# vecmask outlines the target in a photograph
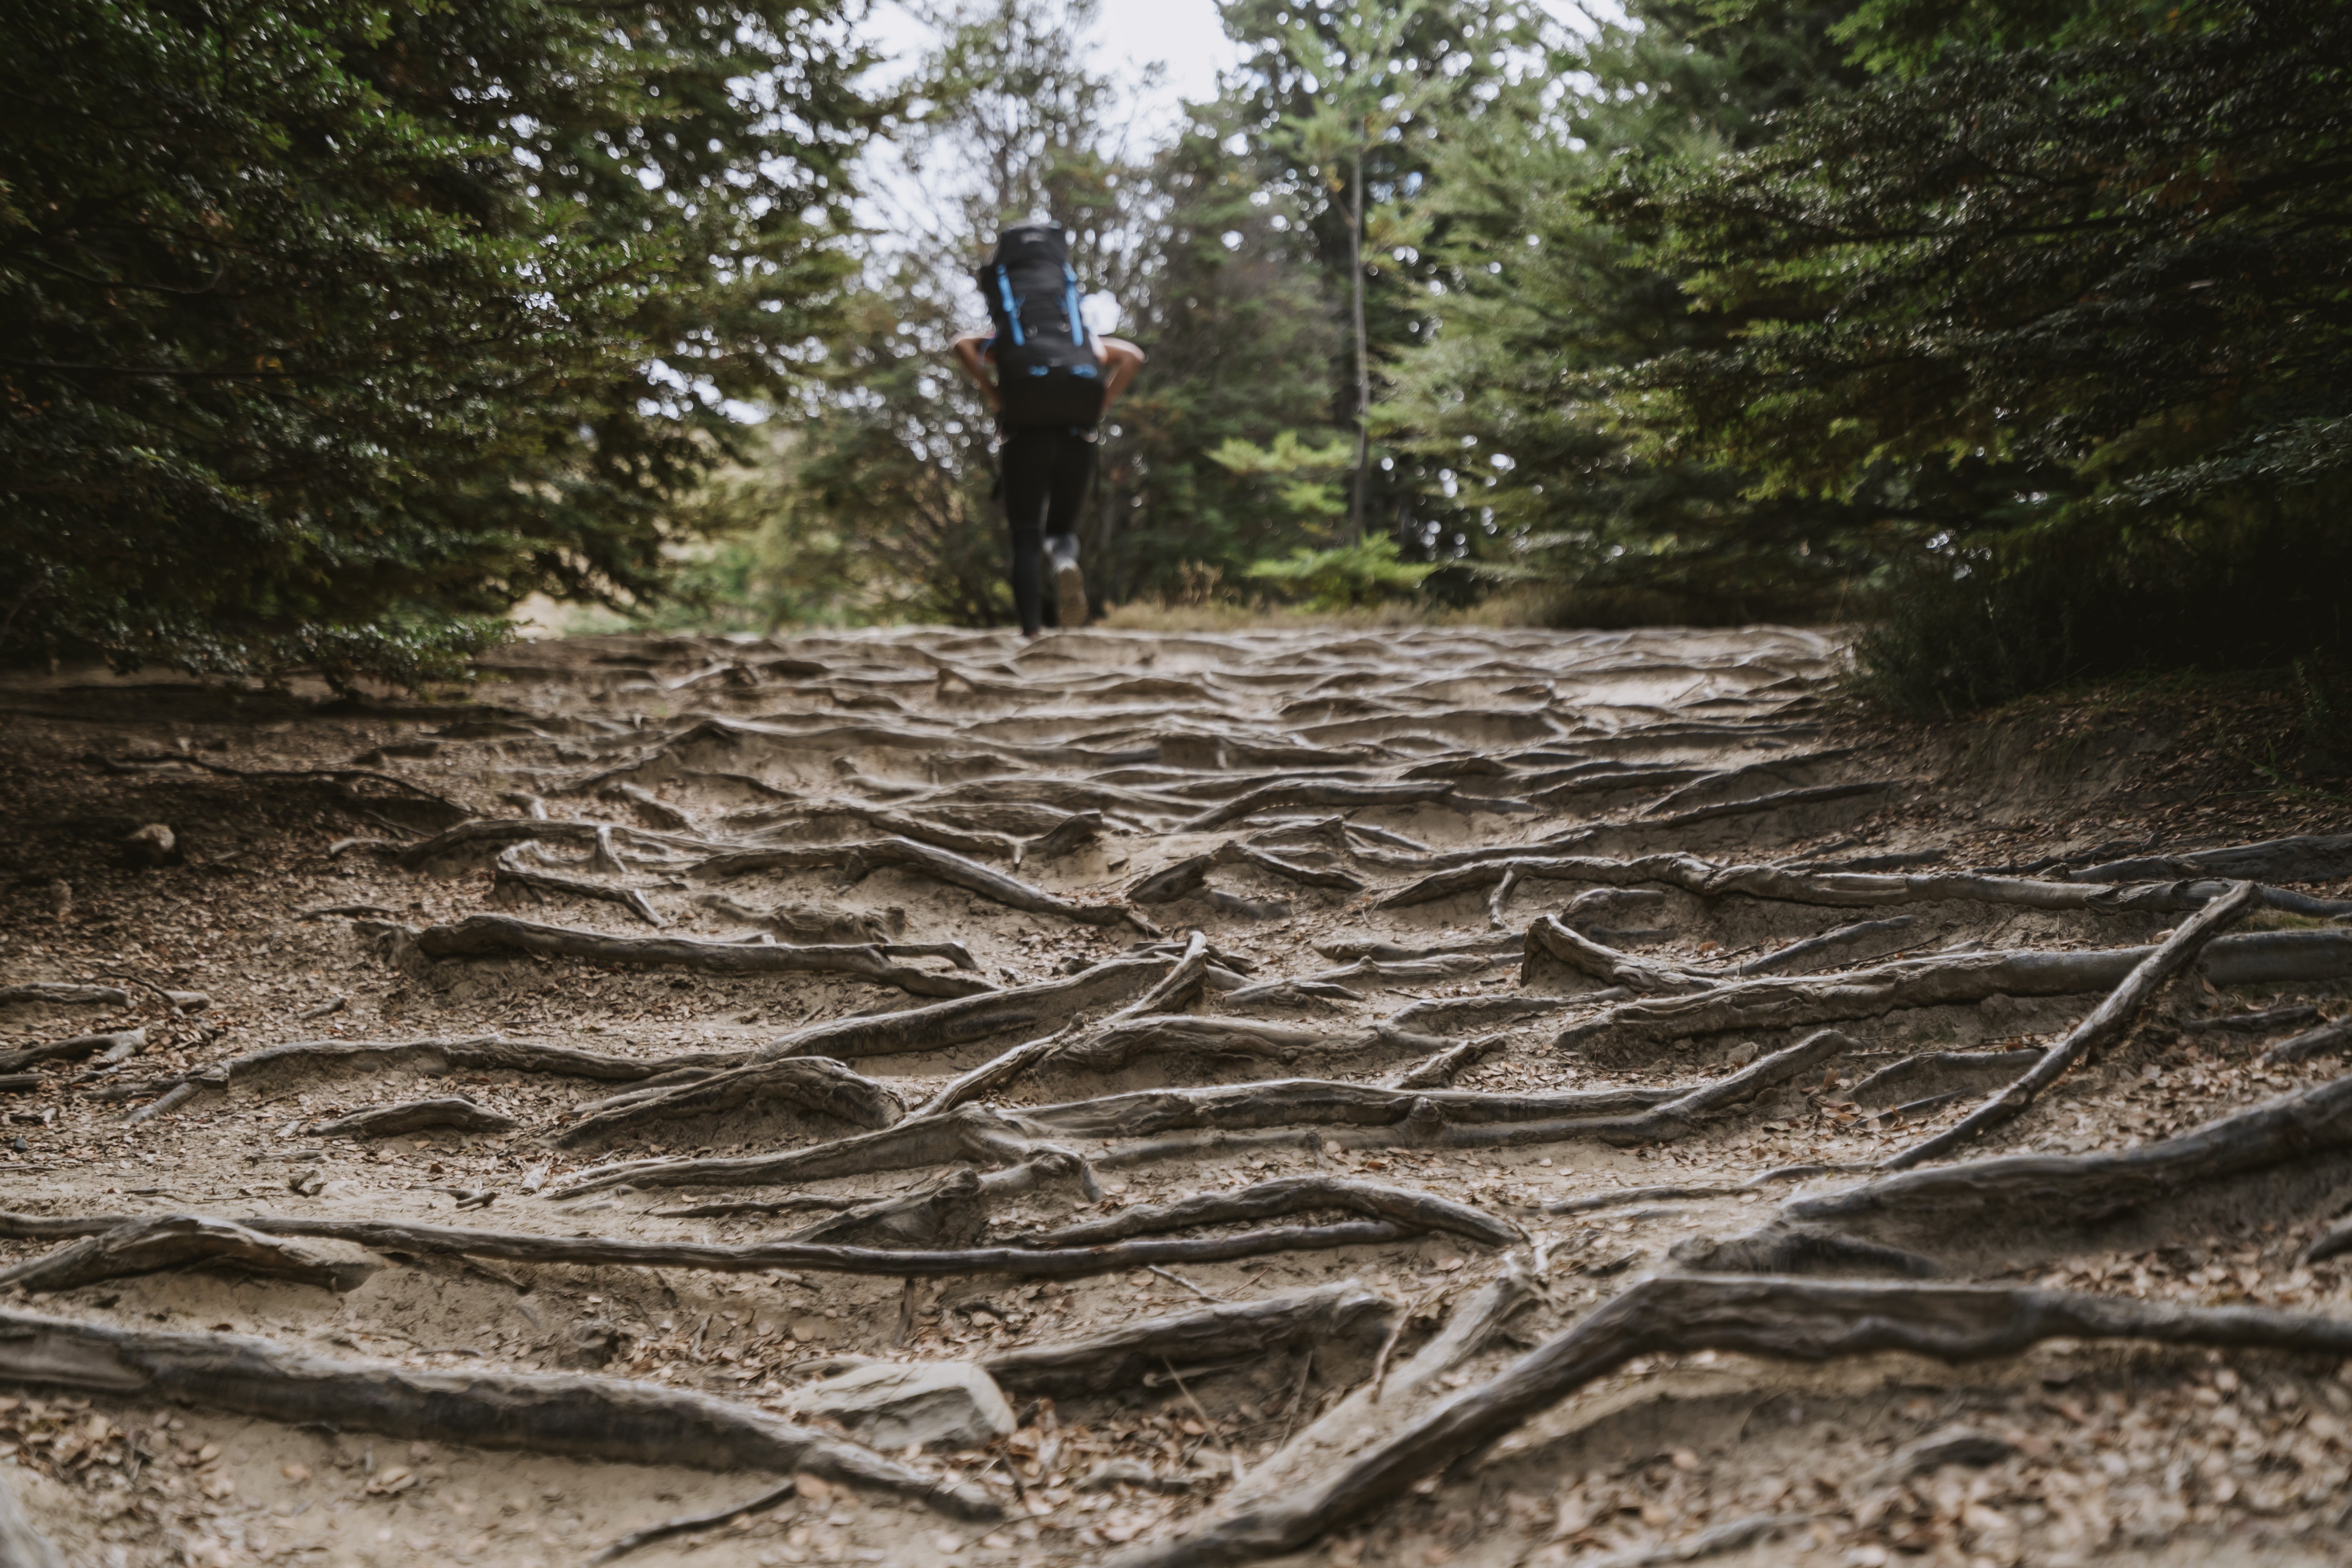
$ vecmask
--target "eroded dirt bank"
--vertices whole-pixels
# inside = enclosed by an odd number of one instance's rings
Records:
[[[1890,731],[1823,703],[1834,650],[1811,633],[1742,632],[996,636],[896,631],[775,640],[585,639],[508,649],[462,701],[359,704],[70,674],[7,683],[0,959],[0,1477],[68,1563],[577,1563],[666,1521],[705,1521],[629,1550],[630,1563],[1323,1562],[1347,1563],[2337,1562],[2352,1457],[2351,1304],[2330,1228],[2352,1195],[2352,1088],[2331,1018],[2352,974],[2352,826],[2328,797],[2270,790],[2247,755],[2245,712],[2049,710],[1936,731]],[[846,1392],[948,1362],[987,1371],[877,1415]]]

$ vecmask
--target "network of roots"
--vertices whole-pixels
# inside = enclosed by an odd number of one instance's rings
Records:
[[[2337,1082],[2352,837],[2175,836],[2116,814],[2134,746],[2035,748],[2031,734],[1892,732],[1835,704],[1836,647],[1796,630],[1568,634],[1417,628],[1192,636],[876,632],[772,639],[573,639],[505,649],[462,700],[375,704],[29,677],[7,694],[21,853],[0,952],[0,1476],[35,1530],[72,1563],[695,1563],[1327,1561],[1334,1564],[2182,1561],[2183,1543],[2263,1541],[2263,1562],[2337,1561],[2352,1463],[2351,1322],[2333,1222],[2352,1194],[2352,1080]]]

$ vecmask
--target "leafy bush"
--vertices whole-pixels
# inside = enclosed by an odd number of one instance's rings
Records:
[[[1379,534],[1357,543],[1321,549],[1297,548],[1286,558],[1257,562],[1248,568],[1246,575],[1296,599],[1309,610],[1335,610],[1379,604],[1413,595],[1436,564],[1405,562],[1394,539]]]

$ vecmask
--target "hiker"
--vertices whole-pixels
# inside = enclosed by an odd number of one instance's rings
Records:
[[[1011,581],[1024,637],[1037,637],[1043,625],[1042,558],[1051,561],[1057,626],[1067,630],[1084,626],[1088,610],[1076,531],[1096,463],[1096,426],[1141,367],[1145,356],[1133,343],[1092,332],[1081,319],[1076,276],[1069,264],[1066,235],[1057,225],[1032,222],[1004,229],[991,258],[975,272],[992,318],[992,331],[967,333],[954,342],[953,353],[999,416],[998,482],[1011,533]]]

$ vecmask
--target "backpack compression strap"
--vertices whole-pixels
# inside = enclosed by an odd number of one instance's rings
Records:
[[[994,268],[1001,299],[1005,311],[1013,342],[1017,347],[1025,342],[1018,307],[1010,288],[1006,268],[1001,263]]]
[[[1078,297],[1075,270],[1065,262],[1066,286],[1065,306],[1066,318],[1074,344],[1082,347],[1087,343],[1086,331],[1078,308]]]

